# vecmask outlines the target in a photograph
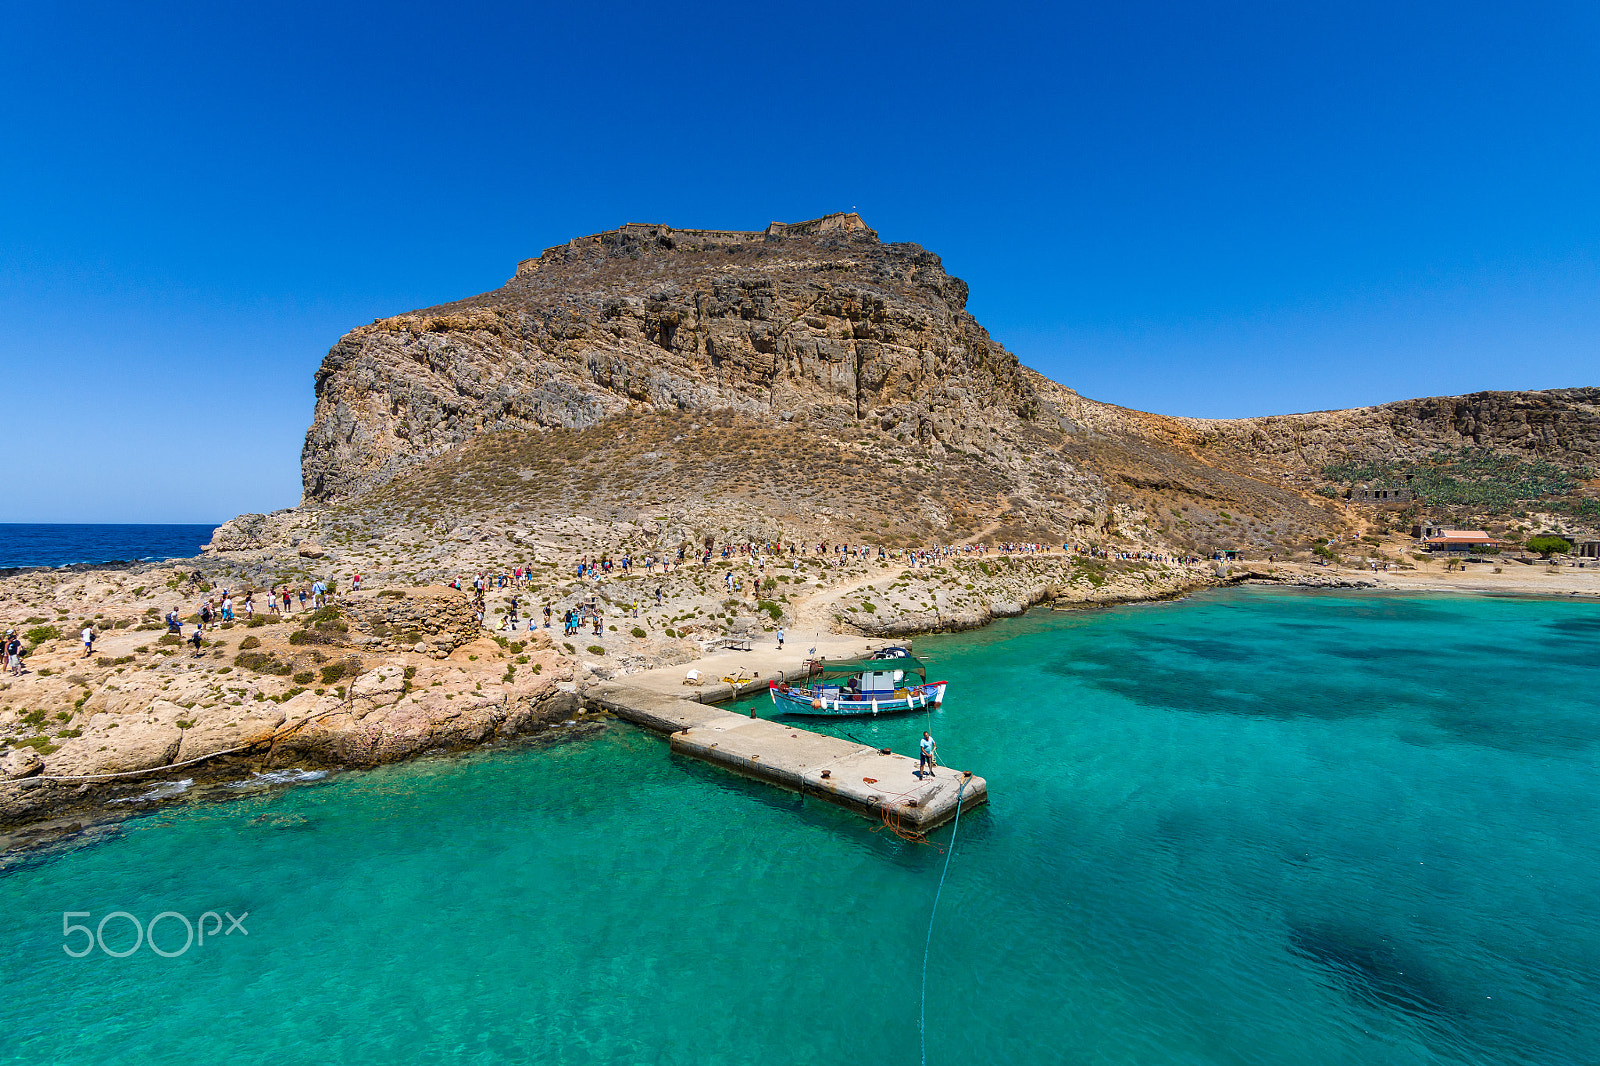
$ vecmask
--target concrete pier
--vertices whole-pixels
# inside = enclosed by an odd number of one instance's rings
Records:
[[[750,652],[722,652],[683,666],[653,670],[587,689],[585,698],[623,719],[669,735],[671,751],[716,764],[737,773],[842,807],[874,820],[889,820],[907,830],[925,832],[955,818],[958,793],[962,811],[987,802],[987,784],[981,777],[940,766],[935,777],[917,779],[917,760],[775,721],[741,715],[709,704],[735,697],[734,687],[714,680],[694,690],[681,684],[687,670],[698,669],[707,677],[731,676],[739,667],[756,678],[740,691],[765,694],[768,681],[800,679],[806,671],[794,656],[769,648]],[[859,656],[868,650],[865,640],[839,640],[840,647],[818,648],[831,659]],[[916,727],[916,716],[907,716],[908,727]]]

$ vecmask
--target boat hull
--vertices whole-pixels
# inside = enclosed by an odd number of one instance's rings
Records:
[[[873,716],[883,714],[918,712],[937,708],[942,702],[948,682],[936,682],[906,690],[905,696],[852,698],[826,693],[817,693],[803,687],[773,684],[769,687],[774,705],[780,713],[819,716]]]

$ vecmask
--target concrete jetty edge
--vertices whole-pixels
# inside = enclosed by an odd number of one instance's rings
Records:
[[[918,760],[772,720],[739,715],[708,702],[734,698],[731,684],[709,685],[686,696],[660,690],[660,683],[650,687],[620,681],[599,685],[585,692],[586,700],[622,719],[668,735],[671,752],[707,762],[738,774],[827,802],[876,821],[888,821],[908,831],[925,833],[955,818],[958,795],[963,812],[988,802],[987,782],[980,776],[940,766],[935,777],[917,777]],[[777,669],[740,687],[739,695],[764,693],[770,681],[799,679],[806,671]]]

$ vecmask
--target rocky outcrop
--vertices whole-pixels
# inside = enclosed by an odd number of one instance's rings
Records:
[[[986,558],[963,556],[929,567],[918,567],[869,582],[858,582],[824,597],[828,612],[820,617],[813,605],[799,621],[824,620],[836,631],[886,637],[980,628],[1000,618],[1014,618],[1043,603],[1059,606],[1103,606],[1168,598],[1225,582],[1208,567],[1162,559],[1103,559],[1073,555],[1043,553]]]
[[[471,603],[464,592],[443,586],[429,586],[421,588],[398,588],[350,593],[341,598],[339,606],[349,627],[348,640],[353,644],[377,651],[408,650],[442,657],[459,647],[479,638],[481,632]]]
[[[0,747],[0,824],[20,822],[70,810],[105,812],[108,804],[155,802],[181,793],[191,779],[248,777],[251,771],[291,767],[370,766],[531,732],[583,714],[574,690],[575,663],[555,650],[544,634],[530,634],[526,643],[503,647],[481,636],[473,626],[475,641],[451,659],[399,652],[338,677],[345,686],[308,689],[288,679],[223,662],[216,654],[196,658],[186,651],[157,659],[148,669],[123,673],[113,662],[99,668],[97,678],[43,671],[29,682],[33,700],[71,708],[51,716],[51,726],[13,720],[8,729],[43,728],[34,747]],[[449,599],[418,589],[411,603],[434,606]],[[446,610],[440,629],[454,642],[454,610]],[[283,653],[281,634],[265,646]],[[65,702],[77,690],[85,694],[74,703]],[[214,638],[216,646],[236,635]]]
[[[217,532],[217,553],[271,545],[336,556],[408,514],[455,531],[472,520],[502,523],[517,508],[546,526],[571,515],[667,525],[661,545],[714,536],[750,540],[879,538],[901,544],[976,537],[1159,546],[1205,554],[1227,546],[1282,553],[1360,525],[1361,515],[1328,503],[1323,466],[1352,459],[1410,459],[1466,445],[1539,454],[1577,472],[1600,452],[1600,388],[1407,400],[1371,408],[1233,420],[1161,416],[1098,403],[1021,366],[966,310],[967,287],[917,244],[885,244],[857,216],[844,214],[744,233],[636,224],[567,242],[523,263],[500,290],[375,322],[343,336],[318,369],[316,412],[302,452],[305,508],[285,514],[241,517]],[[373,506],[359,529],[312,540],[311,505],[361,509],[363,496]]]
[[[1312,469],[1349,459],[1410,459],[1436,450],[1478,447],[1529,453],[1569,462],[1600,457],[1600,388],[1574,388],[1532,392],[1481,392],[1463,396],[1412,399],[1366,408],[1240,420],[1186,420],[1201,437],[1213,434],[1240,453],[1262,460]]]
[[[210,542],[201,549],[206,554],[278,551],[297,548],[308,543],[307,536],[318,528],[316,512],[308,509],[287,509],[265,514],[244,514],[233,518],[216,529]]]
[[[1070,390],[1040,377],[1033,382],[1042,401],[1071,429],[1138,438],[1158,447],[1179,449],[1213,463],[1253,470],[1318,471],[1325,465],[1351,460],[1417,459],[1433,451],[1475,447],[1531,454],[1573,465],[1600,457],[1600,387],[1572,388],[1530,392],[1505,391],[1403,400],[1371,407],[1237,419],[1203,419],[1155,415],[1087,400]]]
[[[576,713],[579,700],[557,686],[572,679],[571,666],[537,674],[523,670],[521,679],[490,686],[478,685],[479,671],[466,664],[440,664],[415,667],[409,680],[401,663],[397,662],[362,676],[345,699],[304,693],[284,705],[285,714],[300,726],[277,733],[264,760],[272,766],[322,765],[369,766],[406,759],[432,750],[470,747],[496,736],[517,735]]]
[[[1019,364],[966,312],[967,285],[944,272],[939,257],[913,244],[884,244],[854,215],[841,215],[746,235],[675,230],[662,226],[629,226],[548,250],[494,293],[361,326],[335,344],[316,375],[317,407],[302,458],[306,502],[337,501],[388,481],[411,464],[442,454],[477,435],[501,429],[582,429],[630,409],[734,411],[764,420],[827,424],[864,423],[929,445],[988,444],[988,427],[1029,417],[1037,406]]]

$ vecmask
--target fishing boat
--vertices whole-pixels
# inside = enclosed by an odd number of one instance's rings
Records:
[[[807,678],[796,683],[771,681],[769,688],[773,702],[779,713],[807,715],[872,715],[938,708],[943,699],[947,685],[945,681],[927,682],[925,661],[911,654],[907,648],[893,647],[880,650],[869,658],[809,662]]]

